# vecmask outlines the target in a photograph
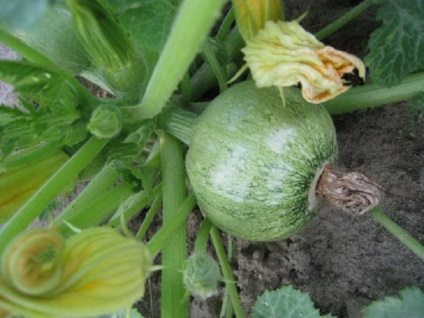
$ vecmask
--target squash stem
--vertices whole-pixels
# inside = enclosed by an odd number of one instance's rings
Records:
[[[200,47],[206,38],[215,21],[219,16],[220,11],[225,2],[224,0],[185,0],[181,4],[171,32],[165,44],[147,87],[145,94],[139,105],[128,109],[137,119],[150,118],[158,114],[163,108],[196,55]]]
[[[209,237],[209,235],[212,225],[211,221],[207,218],[205,218],[201,224],[201,225],[198,232],[194,247],[194,252],[197,253],[206,253],[207,245]]]
[[[187,317],[188,313],[188,300],[184,297],[185,293],[185,289],[183,283],[183,273],[184,263],[187,257],[187,246],[186,229],[185,224],[181,224],[174,232],[173,240],[168,240],[166,245],[162,248],[162,263],[163,267],[162,274],[161,316],[181,318]],[[183,150],[180,142],[169,134],[164,133],[160,138],[160,151],[163,185],[163,226],[166,227],[173,222],[186,195],[185,176]]]
[[[155,258],[160,252],[166,244],[168,239],[175,234],[175,232],[180,226],[184,225],[187,218],[196,204],[196,198],[193,193],[189,193],[182,204],[178,209],[175,217],[172,222],[167,225],[162,227],[146,244],[151,254],[152,258]]]
[[[162,192],[160,192],[155,198],[152,203],[135,237],[138,240],[142,241],[146,235],[147,231],[160,208],[162,203]]]
[[[218,230],[215,226],[212,226],[210,234],[211,234],[212,241],[217,254],[225,282],[234,311],[236,318],[243,318],[245,317],[235,283],[236,283],[232,270],[227,257],[223,243]]]
[[[345,93],[332,100],[328,101],[323,104],[331,115],[350,112],[358,110],[371,108],[391,103],[403,101],[410,99],[417,94],[423,91],[424,79],[424,72],[419,72],[414,74],[410,75],[405,78],[396,86],[388,88],[375,84],[368,84],[352,88]]]
[[[375,0],[366,0],[361,3],[348,12],[338,19],[334,21],[321,30],[315,34],[316,38],[320,40],[330,35],[338,30],[358,16],[363,12],[373,5],[377,4],[379,2]]]
[[[412,237],[411,237],[409,233],[403,229],[386,215],[383,211],[377,208],[375,208],[370,211],[371,216],[390,233],[406,246],[414,253],[424,261],[424,246],[418,241]]]

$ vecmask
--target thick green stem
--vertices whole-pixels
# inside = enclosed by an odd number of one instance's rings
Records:
[[[345,14],[341,17],[330,24],[315,34],[316,38],[320,40],[330,35],[338,30],[355,18],[371,6],[376,4],[378,2],[375,0],[365,0],[350,11]]]
[[[198,115],[188,111],[183,110],[178,107],[173,107],[163,113],[161,120],[162,124],[162,128],[184,143],[184,144],[189,145],[191,140],[193,127],[198,117]]]
[[[407,77],[397,86],[388,88],[380,86],[376,84],[368,84],[352,88],[345,93],[339,96],[334,99],[324,103],[324,105],[330,114],[336,114],[350,112],[357,110],[370,108],[384,105],[390,103],[398,102],[410,99],[411,98],[418,93],[424,91],[424,72],[420,72]]]
[[[188,314],[188,300],[184,297],[185,293],[182,271],[184,267],[184,263],[187,257],[187,252],[186,229],[185,224],[178,227],[174,232],[173,240],[167,242],[166,246],[162,249],[162,263],[163,267],[162,274],[161,316],[166,317],[185,318]],[[184,162],[182,146],[179,141],[167,133],[163,133],[160,139],[160,149],[163,189],[163,226],[165,227],[174,222],[180,207],[184,200],[186,194]]]
[[[410,234],[403,229],[397,224],[388,217],[384,212],[377,208],[375,208],[370,211],[371,216],[381,225],[401,242],[406,246],[414,253],[419,257],[424,260],[424,246],[417,240],[410,236]]]
[[[177,17],[167,41],[153,72],[140,106],[135,107],[133,115],[140,119],[153,117],[160,112],[168,100],[196,55],[201,45],[207,36],[215,21],[219,16],[221,8],[225,2],[224,0],[186,0],[181,4]]]
[[[36,192],[26,204],[21,207],[0,232],[0,253],[2,253],[9,242],[32,223],[36,217],[42,213],[51,202],[71,185],[77,178],[78,173],[83,170],[108,142],[110,139],[98,139],[92,136],[73,156]]]
[[[228,261],[224,246],[218,230],[214,225],[210,232],[213,244],[217,254],[221,268],[225,281],[226,286],[231,300],[235,315],[238,318],[243,318],[245,317],[235,283],[235,279],[233,275],[231,267]]]

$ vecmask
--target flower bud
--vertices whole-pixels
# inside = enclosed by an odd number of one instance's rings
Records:
[[[193,294],[197,295],[204,299],[205,299],[217,293],[217,285],[221,277],[220,269],[218,264],[212,257],[205,253],[195,253],[186,261],[183,276],[183,281],[186,289]]]
[[[241,34],[245,41],[247,41],[255,37],[259,30],[265,26],[266,21],[277,21],[283,19],[283,14],[281,0],[232,0],[234,8],[237,25]]]
[[[121,131],[122,125],[119,109],[115,107],[110,106],[101,106],[94,109],[88,126],[89,131],[94,135],[99,138],[111,138],[115,136]]]
[[[264,29],[260,30],[255,38],[247,42],[246,47],[242,50],[245,55],[245,60],[258,87],[265,87],[272,86],[283,87],[301,84],[303,97],[310,103],[320,103],[333,98],[349,89],[346,82],[343,78],[344,74],[353,72],[355,68],[359,70],[359,76],[365,79],[365,67],[362,61],[357,57],[325,45],[319,41],[311,34],[304,30],[297,21],[285,22],[274,22],[268,21]]]
[[[6,249],[2,259],[2,274],[0,278],[0,311],[5,311],[15,315],[21,315],[31,317],[70,317],[97,316],[129,307],[144,294],[144,286],[146,278],[151,269],[151,260],[147,248],[142,244],[133,239],[124,237],[112,228],[98,227],[84,230],[66,240],[53,229],[36,229],[23,233],[12,241]]]

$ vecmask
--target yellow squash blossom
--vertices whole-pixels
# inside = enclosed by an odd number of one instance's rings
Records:
[[[232,0],[237,24],[239,30],[245,41],[252,39],[258,32],[261,29],[265,26],[266,21],[277,21],[283,18],[282,0]]]
[[[349,89],[343,76],[347,73],[351,73],[356,67],[360,77],[365,78],[365,67],[362,61],[355,56],[335,49],[320,42],[314,36],[303,29],[297,21],[285,22],[280,21],[276,22],[268,21],[263,29],[259,31],[256,37],[248,42],[243,51],[247,64],[258,87],[267,87],[272,86],[283,87],[301,84],[303,97],[310,103],[320,103],[331,99]]]
[[[58,150],[48,154],[40,158],[22,163],[11,168],[4,168],[0,167],[0,224],[5,223],[40,187],[68,160],[68,156],[63,152]],[[12,160],[19,158],[22,154],[16,154],[11,156],[7,159]]]
[[[23,233],[10,243],[2,258],[2,272],[0,278],[0,317],[7,317],[7,314],[34,318],[61,317],[76,317],[97,316],[130,307],[133,303],[143,296],[145,280],[151,269],[151,261],[147,248],[142,244],[133,239],[124,237],[112,228],[97,227],[81,231],[70,238],[66,240],[54,229],[36,229]]]

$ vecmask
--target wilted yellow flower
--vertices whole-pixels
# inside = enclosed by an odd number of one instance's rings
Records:
[[[67,240],[53,229],[36,229],[23,233],[10,243],[2,258],[2,273],[0,277],[0,313],[7,312],[16,315],[35,318],[40,317],[77,317],[96,316],[129,307],[144,294],[144,286],[146,278],[151,269],[151,262],[147,247],[133,239],[124,237],[112,228],[98,227],[81,231]]]
[[[303,29],[297,21],[285,22],[275,22],[269,21],[253,40],[249,41],[243,51],[247,64],[258,87],[267,87],[272,86],[283,87],[301,84],[303,97],[311,103],[320,103],[333,98],[349,89],[346,82],[343,78],[344,74],[353,72],[355,68],[359,70],[359,76],[365,79],[365,67],[362,61],[355,56],[335,49],[320,42],[314,36]]]
[[[237,24],[239,30],[243,38],[247,41],[255,37],[259,30],[265,26],[266,21],[277,21],[283,19],[281,0],[232,0]]]

